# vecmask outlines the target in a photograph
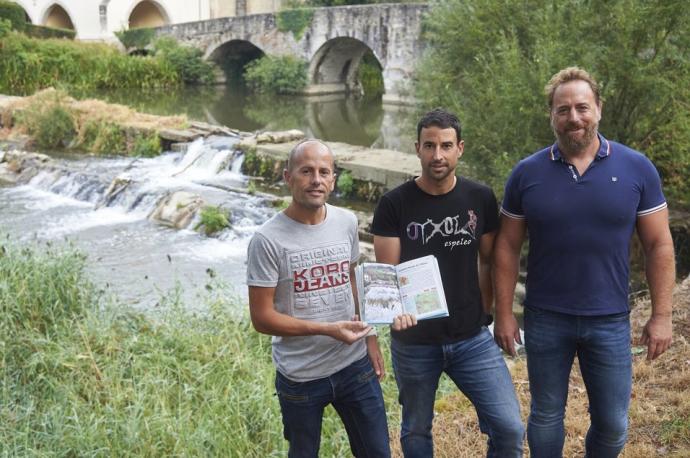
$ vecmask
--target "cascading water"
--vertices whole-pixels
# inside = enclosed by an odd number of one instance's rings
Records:
[[[195,297],[205,291],[211,276],[233,286],[238,296],[245,296],[245,260],[248,241],[259,225],[276,212],[264,198],[229,190],[246,188],[247,178],[239,172],[243,155],[232,147],[237,139],[226,137],[212,137],[192,142],[184,153],[167,153],[155,158],[102,158],[84,157],[58,160],[41,170],[28,183],[13,187],[0,187],[0,209],[3,215],[0,231],[9,233],[12,239],[71,240],[87,255],[89,269],[97,283],[114,291],[119,297],[136,306],[149,307],[157,303],[161,295],[179,284],[186,304],[193,307],[197,301]],[[164,197],[173,191],[186,191],[199,196],[209,205],[219,206],[229,211],[231,227],[212,237],[206,237],[193,230],[197,222],[193,220],[185,230],[176,230],[150,221],[148,217]]]

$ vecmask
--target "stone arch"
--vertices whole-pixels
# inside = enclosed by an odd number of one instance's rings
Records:
[[[61,4],[56,2],[50,5],[45,11],[43,15],[42,25],[50,27],[74,30],[76,29],[69,13],[66,8]]]
[[[347,37],[336,37],[325,42],[316,52],[310,62],[308,75],[311,86],[309,92],[318,93],[359,91],[357,79],[357,72],[364,54],[371,53],[379,65],[380,69],[385,68],[380,58],[366,43],[355,38]]]
[[[264,51],[250,41],[239,39],[231,39],[214,48],[206,53],[207,59],[213,61],[219,68],[223,70],[224,78],[224,82],[232,82],[237,83],[241,81],[244,68],[248,63],[265,55]]]
[[[148,0],[135,2],[128,15],[128,28],[158,27],[170,24],[170,19],[168,14],[162,5],[156,1]]]

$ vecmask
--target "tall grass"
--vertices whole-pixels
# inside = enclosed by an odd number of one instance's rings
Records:
[[[168,297],[158,315],[144,314],[105,300],[83,274],[85,258],[69,247],[19,247],[4,240],[0,253],[0,362],[0,454],[7,456],[224,456],[248,457],[285,456],[288,443],[282,438],[282,423],[273,385],[274,371],[270,355],[270,339],[253,331],[247,320],[235,320],[237,304],[220,290],[208,305],[208,313],[193,313],[182,309],[174,294]],[[325,456],[346,456],[350,454],[344,429],[331,408],[324,421],[321,453]]]
[[[60,85],[79,88],[104,88],[135,87],[146,88],[175,86],[181,84],[182,78],[173,65],[166,59],[154,56],[127,56],[111,45],[77,42],[60,39],[34,39],[18,32],[10,32],[0,39],[0,93],[23,95],[29,94],[46,87]]]

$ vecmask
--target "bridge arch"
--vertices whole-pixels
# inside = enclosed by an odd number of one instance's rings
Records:
[[[213,61],[224,73],[226,82],[232,82],[236,83],[241,81],[245,66],[254,60],[263,57],[266,52],[248,40],[238,39],[232,39],[219,45],[213,49],[207,52],[207,60]]]
[[[65,29],[74,30],[76,31],[76,29],[67,8],[59,2],[55,2],[48,6],[43,14],[41,24],[45,26]]]
[[[141,1],[138,1],[133,4],[128,15],[128,28],[158,27],[170,24],[171,22],[169,15],[163,6],[156,1],[148,0]]]
[[[381,58],[365,42],[351,37],[336,37],[325,42],[314,54],[309,65],[308,75],[311,87],[310,92],[320,93],[335,92],[361,92],[357,78],[358,70],[364,56],[368,54],[375,60],[380,70],[384,68]]]

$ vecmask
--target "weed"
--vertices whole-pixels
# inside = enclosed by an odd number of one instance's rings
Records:
[[[200,220],[195,226],[193,230],[198,230],[202,228],[205,235],[210,236],[230,226],[227,212],[219,207],[211,206],[207,206],[201,209]]]

